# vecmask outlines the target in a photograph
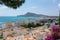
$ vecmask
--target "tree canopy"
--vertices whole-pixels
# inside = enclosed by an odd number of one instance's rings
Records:
[[[25,0],[0,0],[0,4],[3,5],[3,4],[8,7],[15,9],[16,9],[22,5],[24,2],[25,4]]]

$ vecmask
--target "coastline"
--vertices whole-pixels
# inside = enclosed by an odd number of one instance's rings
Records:
[[[34,22],[35,25],[36,23],[40,23],[41,21],[47,21],[47,22],[50,22],[48,21],[50,18],[37,18],[32,20],[32,19],[28,19],[28,20],[20,20],[20,21],[16,21],[16,22],[6,22],[2,24],[3,37],[5,38],[9,35],[11,36],[11,34],[14,35],[16,34],[17,36],[22,34],[24,36],[23,34],[25,34],[24,32],[26,32],[28,36],[28,34],[30,35],[30,34],[33,34],[29,32],[33,32],[34,33],[33,31],[35,30],[38,30],[39,31],[40,29],[39,28],[41,28],[41,26],[38,27],[37,25],[36,28],[32,28],[30,29],[30,28],[25,28],[24,26],[21,26],[22,24],[28,24],[28,23],[31,23]],[[44,25],[44,27],[42,27],[42,28],[45,28],[48,29],[48,28],[45,27],[48,27],[48,26]],[[22,33],[19,33],[20,31],[22,31]],[[54,18],[50,20],[53,20]],[[44,29],[41,29],[41,30],[44,30]],[[54,22],[56,21],[54,20]],[[52,25],[51,23],[50,25]],[[28,31],[28,30],[30,30]],[[58,20],[58,19],[57,20]],[[39,30],[38,29],[39,29]],[[22,30],[23,30],[23,31]],[[38,33],[39,33],[39,32]],[[50,32],[49,32],[50,33]],[[22,34],[23,33],[23,34]],[[31,35],[32,36],[32,35]],[[36,35],[35,36],[36,36]]]

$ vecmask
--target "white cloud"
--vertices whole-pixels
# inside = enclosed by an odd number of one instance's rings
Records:
[[[60,3],[58,5],[60,8]]]

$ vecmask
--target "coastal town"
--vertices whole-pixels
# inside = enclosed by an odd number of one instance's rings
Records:
[[[58,18],[56,18],[54,19],[54,18],[53,19],[49,19],[48,18],[47,19],[45,18],[45,19],[40,19],[39,21],[38,19],[34,19],[35,20],[19,21],[19,22],[16,22],[14,23],[14,22],[7,22],[7,23],[2,24],[3,27],[2,28],[0,28],[0,36],[1,36],[0,38],[3,38],[1,40],[45,40],[47,38],[48,35],[51,35],[52,32],[51,29],[53,25],[58,25],[59,22],[58,20]],[[28,23],[32,23],[32,22],[34,23],[31,28],[31,24],[29,24],[30,25],[30,27],[29,26],[26,27],[26,26],[25,26],[26,24],[28,24]],[[36,28],[35,26],[34,27],[33,26],[35,24],[36,25],[37,24]],[[48,22],[47,20],[49,20]],[[36,23],[39,23],[39,24]],[[25,24],[25,25],[22,24]],[[39,24],[41,24],[39,25]],[[23,26],[22,25],[23,25]],[[1,36],[2,35],[2,36]]]

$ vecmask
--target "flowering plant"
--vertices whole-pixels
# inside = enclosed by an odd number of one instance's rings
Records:
[[[51,30],[52,30],[52,32],[50,36],[49,34],[45,40],[53,40],[60,39],[60,26],[53,26]]]

